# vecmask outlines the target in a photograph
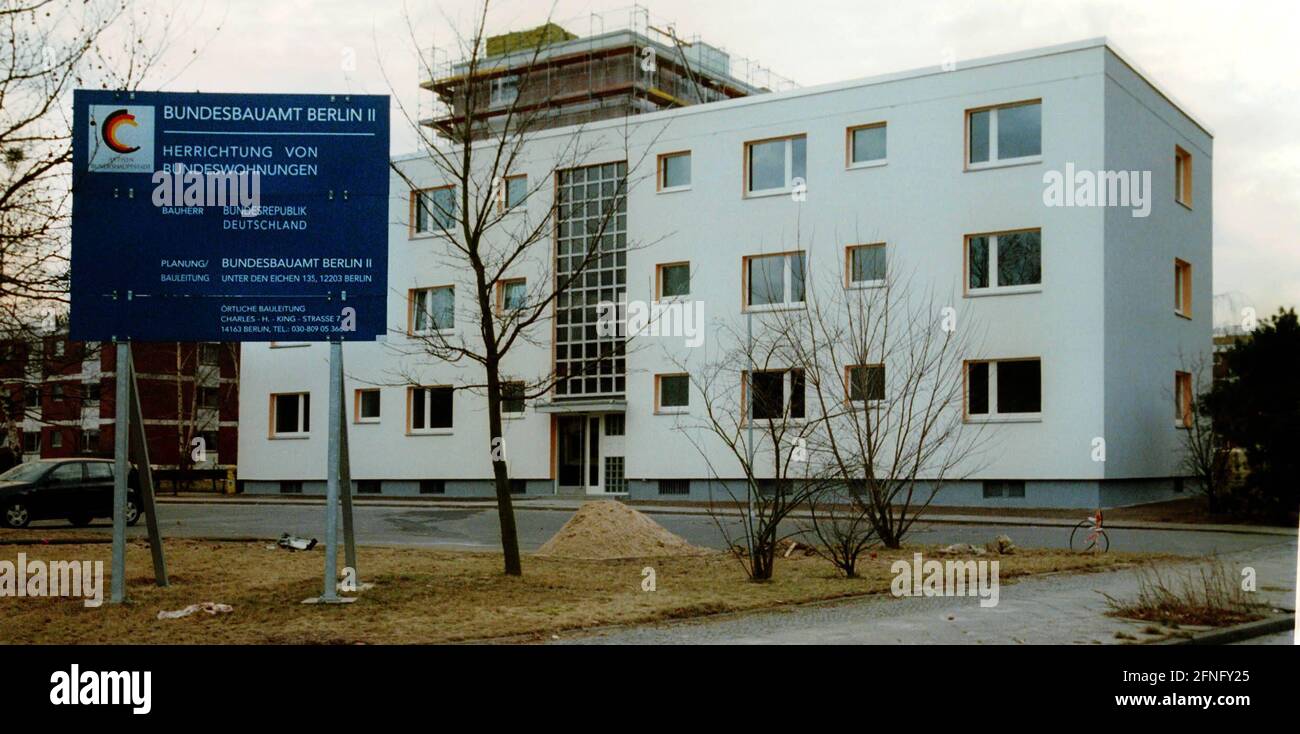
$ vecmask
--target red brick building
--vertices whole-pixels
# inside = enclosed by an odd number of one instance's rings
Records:
[[[70,342],[62,336],[0,340],[0,445],[9,447],[25,459],[82,456],[112,456],[114,446],[116,354],[112,344]],[[161,470],[222,470],[235,465],[237,452],[239,344],[222,343],[137,343],[132,347],[152,465]]]

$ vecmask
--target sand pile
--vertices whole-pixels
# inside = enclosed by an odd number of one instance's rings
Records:
[[[617,501],[604,500],[584,503],[563,527],[537,551],[536,555],[543,557],[599,560],[627,558],[704,555],[713,551],[692,545],[680,537],[670,532],[645,515]]]

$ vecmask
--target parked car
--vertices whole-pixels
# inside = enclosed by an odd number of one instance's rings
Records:
[[[0,475],[0,523],[9,528],[24,528],[33,520],[52,519],[66,519],[76,526],[88,525],[94,518],[112,517],[115,462],[107,459],[52,459],[33,461],[17,465]],[[136,525],[141,515],[136,471],[132,469],[128,477],[128,493],[126,511],[127,525]]]

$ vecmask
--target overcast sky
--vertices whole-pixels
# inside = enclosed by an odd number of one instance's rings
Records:
[[[1053,2],[1038,0],[895,2],[849,0],[653,0],[645,4],[655,18],[675,22],[679,35],[698,34],[704,41],[752,59],[806,86],[940,64],[948,53],[959,61],[1105,35],[1214,133],[1214,293],[1229,295],[1238,306],[1254,306],[1262,316],[1282,305],[1300,305],[1300,41],[1300,2],[1113,1]],[[477,0],[208,0],[175,43],[166,90],[390,93],[412,110],[420,104],[415,48],[449,45],[452,25],[469,26]],[[591,12],[605,13],[608,28],[628,21],[623,0],[559,0],[553,16],[574,33],[588,34]],[[551,7],[546,0],[505,0],[493,4],[489,31],[517,30],[542,22]],[[393,151],[410,152],[414,139],[395,114]],[[195,61],[182,69],[195,45],[203,48]],[[414,25],[416,41],[408,32],[408,16]]]

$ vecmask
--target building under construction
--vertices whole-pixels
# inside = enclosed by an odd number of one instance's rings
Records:
[[[460,138],[467,115],[474,118],[474,139],[502,130],[508,116],[527,120],[529,129],[566,126],[794,88],[794,84],[762,67],[694,38],[681,38],[671,24],[654,21],[643,7],[633,7],[625,19],[619,12],[589,17],[590,34],[582,38],[556,23],[487,38],[477,53],[455,61],[437,61],[434,52],[425,56],[422,87],[436,96],[435,108],[423,121],[444,136]],[[619,27],[607,31],[606,20],[617,18]]]

